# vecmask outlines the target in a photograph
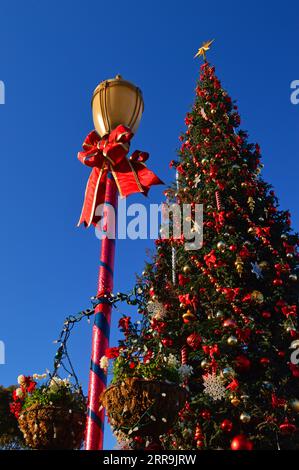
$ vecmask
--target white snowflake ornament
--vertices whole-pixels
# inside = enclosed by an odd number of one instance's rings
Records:
[[[203,377],[204,393],[208,395],[215,401],[223,399],[225,396],[226,390],[224,386],[223,385],[221,377],[216,375],[215,373],[209,374],[209,373],[204,376]]]
[[[166,310],[163,305],[159,302],[155,301],[156,302],[150,301],[147,305],[147,309],[150,315],[157,320],[161,320],[165,318],[166,314]]]

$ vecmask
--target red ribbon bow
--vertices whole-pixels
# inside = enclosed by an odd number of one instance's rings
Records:
[[[183,294],[178,296],[180,303],[184,304],[186,306],[191,306],[194,310],[196,313],[198,306],[198,299],[196,295],[188,294]]]
[[[86,227],[96,223],[100,220],[100,216],[95,216],[95,211],[98,205],[102,204],[104,201],[105,190],[108,173],[111,173],[115,181],[121,197],[125,197],[133,193],[139,192],[146,195],[152,185],[163,184],[163,182],[151,171],[146,167],[145,162],[150,155],[146,152],[135,150],[128,160],[127,156],[133,134],[130,129],[122,125],[120,125],[109,134],[101,138],[96,131],[92,131],[86,138],[83,144],[84,151],[78,153],[78,159],[84,164],[93,168],[87,183],[82,211],[79,221],[78,226],[83,222]]]
[[[295,305],[287,305],[283,307],[282,306],[281,310],[284,315],[288,318],[290,316],[296,317],[297,315],[297,306]]]
[[[209,253],[204,256],[204,260],[208,268],[213,268],[217,261],[217,259],[215,255],[215,250],[211,250],[210,253]]]
[[[205,354],[207,354],[212,358],[214,358],[214,355],[219,356],[220,353],[219,348],[217,344],[211,346],[207,345],[203,345],[202,348]]]
[[[237,379],[233,379],[230,383],[226,388],[228,390],[234,391],[235,390],[239,387],[239,383]]]

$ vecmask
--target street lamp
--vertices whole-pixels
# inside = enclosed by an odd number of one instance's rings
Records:
[[[92,337],[91,368],[90,366],[88,397],[88,410],[85,439],[85,450],[98,450],[103,448],[104,424],[105,410],[99,410],[99,397],[106,387],[107,383],[107,376],[100,367],[100,360],[109,345],[111,314],[111,305],[107,300],[113,289],[113,279],[115,248],[115,240],[109,239],[107,235],[102,239],[99,270],[97,296],[99,303],[95,309],[95,313]],[[101,138],[105,137],[120,125],[127,126],[134,134],[139,126],[144,107],[141,90],[130,82],[123,80],[121,76],[117,74],[116,78],[101,82],[95,89],[92,100],[92,110],[95,129]],[[114,177],[108,172],[106,182],[104,200],[104,205],[112,206],[116,211],[118,190]],[[157,181],[151,184],[159,184]]]
[[[102,137],[110,132],[119,125],[124,125],[130,128],[134,135],[138,128],[144,108],[144,104],[141,90],[130,82],[123,79],[120,74],[113,79],[105,80],[98,85],[94,91],[92,101],[92,109],[94,125],[97,132]]]

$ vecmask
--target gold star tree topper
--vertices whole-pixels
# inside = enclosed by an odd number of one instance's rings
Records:
[[[204,42],[200,48],[198,50],[194,57],[195,58],[202,56],[203,56],[204,61],[206,61],[206,53],[210,48],[211,44],[215,41],[214,40],[213,38],[212,40]]]

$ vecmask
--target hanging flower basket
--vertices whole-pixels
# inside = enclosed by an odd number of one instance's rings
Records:
[[[132,377],[124,379],[120,384],[111,386],[104,391],[100,399],[101,404],[106,408],[110,423],[114,429],[120,430],[124,433],[130,435],[148,436],[155,437],[164,434],[170,429],[177,419],[178,413],[184,405],[186,398],[186,393],[185,389],[176,384],[159,381],[141,379]]]
[[[62,379],[56,375],[51,377],[51,379],[45,383],[38,385],[32,376],[19,375],[18,380],[19,387],[14,390],[12,397],[13,401],[10,404],[10,410],[17,420],[27,446],[33,449],[47,450],[70,449],[79,449],[82,443],[85,424],[85,420],[86,400],[82,393],[81,389],[71,384],[70,379]],[[47,374],[38,375],[34,373],[34,377],[38,380],[42,380],[46,378]]]
[[[18,419],[19,427],[22,432],[27,445],[33,449],[49,450],[70,449],[80,449],[83,439],[85,419],[85,413],[62,408],[58,406],[35,404],[22,411]]]
[[[22,434],[18,427],[18,422],[15,416],[10,412],[10,408],[9,404],[12,396],[13,391],[16,387],[12,386],[6,388],[0,385],[0,449],[9,449],[20,448],[24,447],[24,443]]]

